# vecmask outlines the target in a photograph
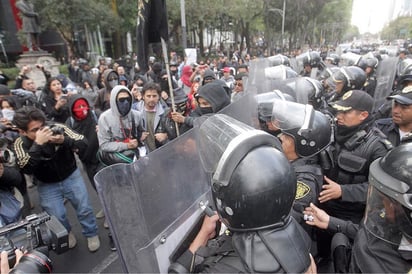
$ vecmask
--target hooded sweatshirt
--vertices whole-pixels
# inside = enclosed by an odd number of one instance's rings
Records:
[[[196,98],[200,97],[206,100],[210,104],[212,109],[212,113],[217,113],[225,107],[230,104],[231,101],[229,96],[226,91],[223,87],[219,82],[211,82],[199,88],[199,89],[196,95]],[[185,118],[185,124],[190,127],[193,127],[194,118],[202,116],[203,114],[200,107],[197,107],[189,116]]]
[[[98,137],[100,149],[107,152],[119,152],[127,150],[127,139],[140,139],[143,130],[142,123],[142,115],[139,111],[131,109],[132,101],[132,93],[124,86],[118,85],[113,88],[110,95],[110,104],[111,108],[102,113],[98,121]],[[116,100],[118,94],[123,91],[128,93],[130,97],[130,103],[129,110],[126,115],[122,116],[120,113]]]
[[[68,104],[69,106],[70,116],[66,122],[66,125],[77,132],[83,135],[88,141],[88,145],[86,149],[84,154],[80,157],[83,162],[88,163],[97,163],[97,159],[96,154],[98,150],[99,146],[96,129],[97,119],[96,115],[93,111],[89,104],[89,108],[87,116],[84,120],[78,120],[74,117],[73,113],[73,109],[74,103],[80,99],[84,99],[88,104],[89,102],[87,98],[78,94],[75,94],[70,97]]]
[[[118,73],[111,69],[108,69],[103,72],[103,78],[105,87],[101,89],[98,91],[98,95],[94,106],[98,114],[110,108],[110,94],[112,89],[110,88],[108,77],[110,73],[112,73],[116,74],[117,78],[119,78]]]

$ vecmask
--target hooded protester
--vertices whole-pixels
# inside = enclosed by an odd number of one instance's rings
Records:
[[[192,109],[191,107],[192,105],[188,97],[181,88],[177,88],[173,90],[174,96],[174,100],[175,108],[176,112],[180,113],[185,117],[189,115]],[[166,102],[169,108],[168,109],[169,111],[166,118],[165,122],[165,126],[169,140],[175,139],[177,137],[176,124],[172,119],[172,101],[169,97]],[[191,128],[184,123],[178,124],[179,130],[179,134],[183,134]]]
[[[198,105],[196,109],[187,117],[178,112],[172,112],[172,119],[178,123],[185,123],[189,128],[193,127],[194,119],[203,115],[217,113],[225,107],[230,104],[230,98],[228,94],[221,84],[216,81],[200,87],[195,97],[197,101]]]
[[[86,97],[76,94],[71,96],[68,103],[69,107],[70,115],[66,122],[67,126],[86,137],[88,144],[87,148],[80,159],[85,167],[88,177],[93,187],[96,189],[95,186],[93,177],[98,170],[98,161],[96,156],[99,146],[96,129],[97,123],[97,119],[96,115],[93,111]]]
[[[99,115],[106,110],[110,108],[110,94],[113,88],[117,85],[119,85],[119,78],[118,73],[111,69],[108,69],[104,71],[102,76],[103,78],[104,85],[105,87],[99,90],[97,98],[95,104],[96,113]]]
[[[113,154],[126,160],[126,162],[132,162],[135,156],[138,158],[137,150],[143,130],[142,121],[143,121],[141,112],[132,109],[132,95],[128,88],[117,84],[112,90],[110,96],[110,104],[111,108],[102,113],[98,121],[98,137],[100,150],[104,153]],[[100,159],[104,164],[109,165],[115,162],[105,161],[105,159]]]
[[[70,112],[70,116],[66,122],[67,126],[86,137],[88,145],[84,152],[81,156],[79,155],[90,182],[95,190],[97,189],[94,180],[95,174],[102,168],[97,157],[99,147],[99,143],[97,135],[97,117],[89,102],[86,97],[75,94],[70,99],[68,103]],[[116,250],[110,231],[108,235],[110,247],[112,251]]]
[[[190,80],[190,78],[193,72],[192,69],[193,68],[189,65],[187,65],[183,67],[182,74],[179,81],[179,86],[182,87],[186,95],[187,94],[188,94],[192,85],[192,83]]]

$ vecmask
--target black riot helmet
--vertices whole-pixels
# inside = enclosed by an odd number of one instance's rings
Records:
[[[377,58],[372,56],[363,56],[360,60],[358,64],[358,66],[364,70],[368,67],[373,68],[371,69],[376,70],[378,66],[379,62]]]
[[[324,59],[330,62],[330,64],[337,66],[339,65],[340,59],[339,55],[332,53],[330,54]]]
[[[319,66],[321,62],[321,58],[319,52],[313,51],[308,51],[297,56],[296,58],[297,62],[303,65],[303,66],[308,65],[309,65],[312,67],[317,67]]]
[[[282,133],[291,136],[295,142],[295,149],[299,157],[312,157],[327,147],[333,140],[332,122],[330,118],[321,112],[314,110],[312,105],[306,104],[306,105],[297,103],[277,100],[275,100],[274,103],[272,119],[272,123],[280,129]]]
[[[259,94],[255,96],[256,102],[257,100],[258,112],[258,118],[260,122],[264,122],[271,121],[272,116],[273,104],[274,100],[276,99],[290,101],[295,101],[295,100],[291,95],[283,93],[279,90],[273,90],[272,92],[268,92]]]
[[[412,81],[412,59],[407,58],[400,62],[397,67],[397,77],[398,75],[397,84],[399,86],[397,86],[399,90],[402,90],[403,88],[406,84],[406,82]]]
[[[358,65],[359,62],[362,56],[358,54],[351,52],[345,52],[347,53],[343,53],[340,57],[340,65],[343,66],[354,66]]]
[[[397,246],[403,245],[403,241],[408,245],[412,240],[412,164],[411,160],[412,156],[412,143],[405,143],[393,149],[383,157],[376,160],[370,165],[369,182],[369,187],[366,211],[364,222],[368,232],[380,239]]]
[[[324,88],[321,82],[315,79],[313,79],[309,77],[302,77],[296,80],[296,96],[297,100],[295,100],[299,103],[307,104],[311,104],[315,109],[319,108],[321,104],[322,97],[324,94]]]
[[[231,229],[236,231],[249,230],[257,230],[277,226],[283,226],[287,221],[294,199],[296,191],[296,178],[293,170],[290,164],[282,152],[270,146],[260,146],[248,152],[235,169],[227,186],[215,182],[212,188],[213,195],[219,214],[222,218],[224,223]]]
[[[355,90],[360,90],[363,86],[366,80],[366,73],[360,67],[356,66],[350,66],[346,67],[341,68],[332,75],[332,78],[334,82],[343,82],[344,84],[342,92],[344,92],[343,93],[347,91],[357,89]]]
[[[199,148],[201,161],[206,172],[210,172],[212,176],[212,194],[219,215],[226,226],[235,231],[250,231],[285,225],[289,219],[289,214],[294,200],[296,189],[296,179],[294,171],[289,162],[281,151],[281,144],[277,138],[260,130],[255,129],[243,123],[223,114],[215,114],[202,123],[199,129]]]
[[[291,67],[283,65],[277,65],[279,66],[274,66],[265,68],[264,71],[265,78],[271,80],[281,80],[298,77],[298,75]]]
[[[290,62],[288,57],[284,55],[280,54],[279,54],[272,56],[268,57],[269,62],[269,66],[274,66],[283,65],[290,66]]]

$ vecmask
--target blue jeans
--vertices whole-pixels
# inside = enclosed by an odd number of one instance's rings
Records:
[[[43,209],[50,215],[54,215],[65,227],[70,233],[71,227],[66,215],[66,208],[64,204],[64,198],[71,202],[76,212],[79,221],[82,227],[82,232],[85,237],[91,237],[97,235],[97,223],[89,199],[88,193],[82,176],[78,168],[68,177],[62,181],[54,183],[48,183],[38,182],[38,190],[40,199],[40,203]]]

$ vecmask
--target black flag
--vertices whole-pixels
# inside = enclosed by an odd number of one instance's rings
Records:
[[[156,43],[161,42],[162,37],[166,42],[168,39],[168,24],[167,17],[166,0],[139,0],[138,3],[139,12],[138,10],[137,29],[137,61],[140,68],[140,72],[143,73],[147,72],[149,68],[148,66],[149,50],[149,43]]]

